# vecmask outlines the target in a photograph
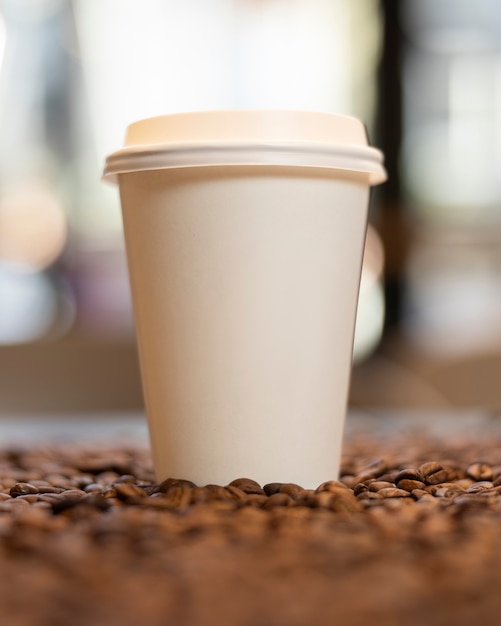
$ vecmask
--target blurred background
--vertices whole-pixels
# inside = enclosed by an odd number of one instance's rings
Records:
[[[126,125],[137,119],[165,113],[220,108],[276,108],[322,110],[359,116],[366,122],[372,143],[385,151],[389,181],[373,193],[360,297],[350,404],[354,407],[428,407],[463,406],[501,408],[501,3],[491,0],[249,0],[0,0],[0,414],[141,409],[142,400],[117,189],[99,181],[106,154],[121,146]]]

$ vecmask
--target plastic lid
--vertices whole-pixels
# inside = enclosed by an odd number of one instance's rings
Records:
[[[131,124],[127,130],[124,147],[108,156],[103,175],[105,180],[116,181],[118,174],[155,169],[197,167],[223,165],[273,165],[328,168],[336,170],[366,173],[370,185],[382,183],[386,178],[381,151],[369,146],[365,126],[356,118],[328,113],[264,110],[234,110],[185,113],[148,118]]]

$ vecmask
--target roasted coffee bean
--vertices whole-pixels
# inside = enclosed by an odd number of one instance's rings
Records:
[[[65,491],[65,489],[58,487],[54,487],[50,485],[39,485],[41,486],[37,486],[38,492],[38,493],[42,494],[47,493],[61,493]]]
[[[281,493],[277,492],[268,497],[266,501],[262,504],[264,509],[270,509],[278,507],[288,507],[293,503],[293,499],[285,493]]]
[[[370,462],[362,468],[359,472],[359,474],[366,473],[373,477],[378,477],[387,471],[387,463],[385,459],[379,458]]]
[[[136,477],[133,475],[129,474],[125,474],[121,476],[114,482],[117,483],[136,483]]]
[[[425,463],[424,463],[419,467],[417,471],[425,478],[438,472],[444,469],[443,468],[442,465],[435,461],[430,461]]]
[[[283,483],[280,488],[279,492],[287,495],[296,500],[300,499],[304,493],[304,489],[298,485],[294,483]]]
[[[145,491],[133,484],[127,481],[128,482],[118,482],[114,483],[114,487],[116,494],[116,496],[119,500],[127,502],[128,501],[140,499],[146,497]]]
[[[102,493],[104,489],[104,485],[97,483],[91,483],[86,486],[85,485],[84,491],[88,493]]]
[[[484,463],[478,463],[478,462],[468,466],[466,470],[466,475],[470,478],[477,482],[484,481],[493,481],[493,469],[491,465]]]
[[[248,494],[246,499],[245,504],[249,506],[254,506],[258,507],[263,506],[266,502],[268,498],[269,497],[263,494],[257,494],[251,493],[253,494]]]
[[[330,480],[319,485],[315,491],[318,492],[327,491],[336,493],[340,490],[348,491],[349,489],[346,484],[338,480]]]
[[[460,493],[464,493],[464,490],[451,488],[446,486],[437,485],[435,490],[431,493],[436,497],[441,498],[447,498],[454,497],[460,494]]]
[[[247,494],[237,487],[233,485],[229,485],[224,488],[226,493],[230,496],[230,498],[236,501],[241,503],[245,502],[247,498]]]
[[[431,497],[429,493],[425,490],[420,488],[412,490],[411,495],[415,500],[419,500],[423,498],[424,497]]]
[[[379,500],[383,498],[383,494],[382,496],[380,492],[372,492],[368,490],[366,492],[362,492],[360,493],[356,496],[358,500]]]
[[[266,495],[270,496],[274,494],[279,492],[282,485],[282,483],[269,483],[265,485],[264,484],[263,489]]]
[[[227,489],[227,487],[223,487],[219,485],[215,484],[206,484],[204,489],[207,495],[207,499],[212,502],[219,501],[234,500],[233,495]],[[228,485],[228,487],[231,486],[233,487],[233,485]],[[245,494],[246,497],[249,494]]]
[[[187,487],[191,488],[196,487],[195,483],[187,480],[171,478],[168,478],[158,485],[158,490],[165,493],[172,487]]]
[[[427,491],[433,495],[437,495],[437,493],[441,490],[453,489],[456,491],[460,491],[464,492],[464,489],[463,489],[455,483],[451,482],[446,482],[435,485],[428,485],[426,488]]]
[[[423,473],[419,470],[411,468],[405,468],[407,469],[400,470],[395,477],[395,485],[402,480],[410,480],[419,482],[423,482],[424,478]]]
[[[389,483],[394,484],[395,478],[398,473],[398,470],[394,470],[392,471],[388,471],[378,476],[377,479],[378,481],[389,482]]]
[[[405,498],[410,497],[410,493],[402,489],[394,487],[383,488],[378,490],[377,494],[384,498],[392,498],[403,497]]]
[[[0,511],[9,512],[18,507],[27,506],[31,506],[30,503],[23,499],[15,498],[11,497],[10,499],[1,501],[0,504]]]
[[[309,506],[323,508],[330,508],[332,502],[335,497],[335,495],[327,491],[322,491],[320,492],[314,492],[310,494],[305,500]]]
[[[381,481],[377,480],[372,482],[368,485],[369,491],[377,492],[383,489],[389,488],[393,488],[396,486],[392,483],[390,483],[385,481]]]
[[[360,504],[358,500],[351,491],[334,493],[329,505],[329,509],[335,512],[340,513],[354,513],[361,510]]]
[[[354,475],[349,474],[343,475],[343,473],[340,477],[340,481],[344,484],[349,488],[353,488],[353,486],[359,482],[356,476]]]
[[[492,489],[494,485],[491,481],[483,480],[485,481],[480,481],[473,484],[465,491],[468,493],[477,493]]]
[[[423,489],[426,485],[421,481],[404,478],[396,482],[396,486],[400,489],[402,489],[406,491],[411,492],[416,489]]]
[[[266,495],[261,486],[255,481],[247,478],[240,478],[233,480],[229,485],[234,486],[240,489],[244,492],[248,494]]]
[[[428,485],[437,485],[449,481],[451,478],[451,472],[447,469],[443,468],[443,469],[429,475],[425,477],[425,483]]]
[[[426,485],[436,485],[448,481],[450,474],[449,470],[445,469],[442,465],[436,462],[432,461],[424,464],[419,467],[419,471],[423,475],[424,481]]]
[[[68,510],[82,503],[82,498],[78,496],[66,496],[68,497],[63,497],[57,500],[54,500],[51,504],[53,514],[58,514]]]
[[[164,503],[169,506],[175,509],[183,509],[189,505],[191,500],[191,493],[192,487],[185,485],[172,485],[165,494],[165,498]]]
[[[208,490],[203,487],[192,487],[190,494],[190,503],[193,504],[208,502],[209,498],[209,494]],[[161,493],[155,493],[154,496],[165,495]]]
[[[362,483],[369,484],[370,482],[374,482],[377,478],[373,471],[363,471],[355,476],[355,482],[358,483]]]
[[[111,505],[108,499],[98,494],[89,494],[79,500],[80,502],[90,506],[101,511],[106,511],[110,509]]]
[[[364,493],[369,491],[369,487],[364,483],[358,483],[358,484],[354,486],[353,491],[354,495],[357,496]]]
[[[10,490],[10,495],[14,498],[23,495],[31,494],[35,494],[39,493],[38,488],[33,485],[29,483],[20,482],[15,484]]]
[[[30,504],[37,502],[39,497],[38,494],[25,494],[27,495],[16,496],[17,501],[18,500],[22,500],[26,501]]]

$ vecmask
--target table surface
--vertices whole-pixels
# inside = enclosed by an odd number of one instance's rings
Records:
[[[147,420],[144,412],[106,412],[102,413],[37,414],[0,415],[0,446],[37,442],[55,442],[68,440],[90,441],[94,439],[114,441],[125,439],[148,442]],[[398,434],[421,433],[446,440],[461,437],[483,438],[501,433],[501,416],[496,412],[478,409],[460,410],[386,410],[363,411],[353,410],[348,412],[345,427],[345,437],[349,438],[364,433],[376,438],[390,438]]]
[[[0,420],[0,601],[3,622],[9,626],[125,626],[178,624],[182,626],[305,626],[427,625],[434,626],[498,626],[501,607],[501,419],[488,412],[377,412],[350,412],[347,419],[340,481],[331,481],[312,491],[296,485],[256,485],[249,477],[229,486],[198,486],[177,480],[155,485],[148,448],[146,420],[143,414],[120,414],[3,416]]]

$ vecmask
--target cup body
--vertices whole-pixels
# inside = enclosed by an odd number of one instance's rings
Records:
[[[155,468],[158,480],[176,476],[200,483],[226,484],[236,477],[246,476],[261,482],[294,482],[309,488],[338,475],[350,372],[356,309],[366,226],[369,188],[361,176],[336,176],[322,169],[260,166],[222,166],[134,172],[120,175],[120,191],[144,392]]]
[[[198,484],[226,484],[235,478],[248,477],[261,482],[293,482],[311,488],[338,475],[350,373],[357,302],[365,236],[370,186],[386,179],[381,152],[369,146],[364,125],[356,118],[313,112],[240,110],[166,115],[137,122],[128,127],[124,147],[108,157],[103,177],[119,184],[143,385],[155,470],[159,481],[169,477],[187,478]]]

